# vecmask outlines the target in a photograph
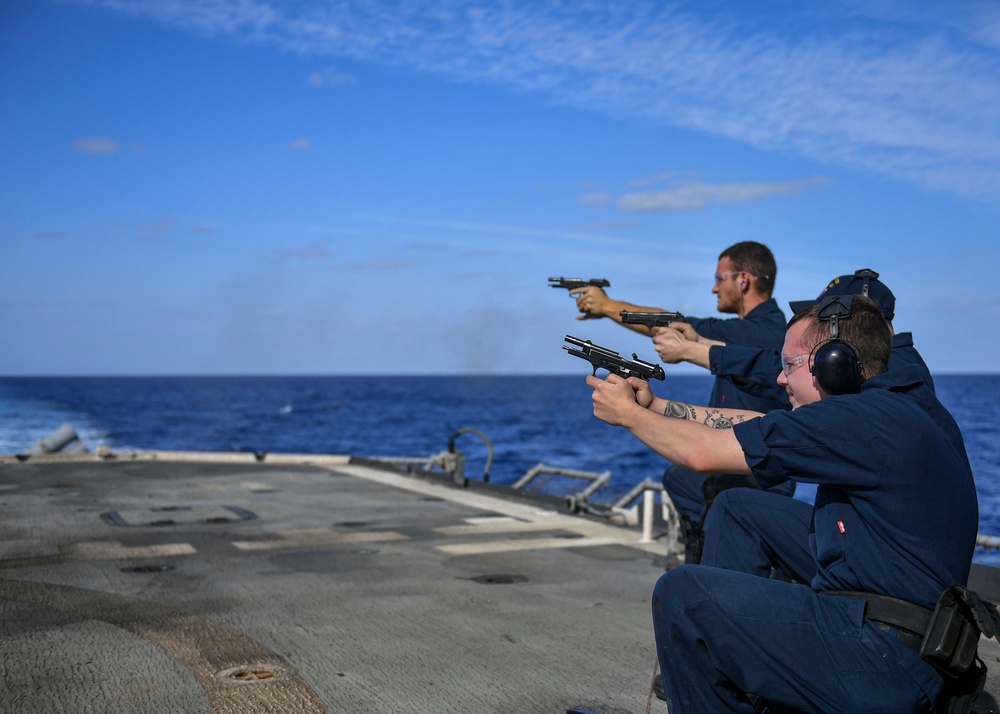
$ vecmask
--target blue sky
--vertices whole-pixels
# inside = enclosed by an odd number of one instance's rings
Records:
[[[780,265],[775,296],[782,303],[814,296],[836,275],[874,267],[897,295],[896,330],[910,332],[933,372],[996,372],[1000,319],[1000,2],[793,2],[325,2],[302,0],[0,0],[0,329],[0,374],[328,374],[579,373],[586,367],[560,350],[566,333],[648,359],[655,356],[646,339],[604,321],[577,322],[571,299],[546,285],[548,276],[606,277],[613,297],[701,316],[715,314],[711,280],[719,250],[742,239],[770,245]]]

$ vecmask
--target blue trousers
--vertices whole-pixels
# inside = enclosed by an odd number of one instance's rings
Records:
[[[735,488],[720,493],[712,504],[704,522],[705,540],[701,564],[752,574],[767,578],[774,569],[802,584],[809,584],[816,572],[816,563],[808,547],[813,505],[768,491],[756,489]]]
[[[663,574],[655,587],[652,600],[654,631],[670,714],[702,714],[706,712],[754,712],[746,693],[754,694],[775,705],[777,711],[858,714],[909,714],[929,712],[941,689],[942,677],[916,653],[897,641],[894,630],[885,631],[863,618],[864,601],[816,593],[808,586],[702,565],[682,565]]]
[[[664,488],[671,498],[680,516],[688,516],[693,522],[701,522],[706,508],[702,488],[707,476],[672,464],[665,471],[662,478]],[[794,495],[795,481],[788,481],[772,488],[768,492],[778,493],[789,496]],[[723,485],[728,479],[743,478],[733,476],[721,475],[716,477]]]

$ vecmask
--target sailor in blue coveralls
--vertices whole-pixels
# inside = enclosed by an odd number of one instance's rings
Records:
[[[941,690],[943,677],[915,651],[920,636],[867,618],[865,592],[930,609],[949,584],[966,584],[976,540],[978,508],[972,474],[959,428],[913,367],[886,372],[892,337],[877,305],[865,297],[831,297],[793,318],[785,338],[780,379],[794,408],[765,415],[729,412],[732,429],[706,429],[703,408],[682,404],[688,418],[664,418],[681,412],[674,403],[655,397],[644,381],[590,377],[596,417],[623,426],[666,458],[702,472],[751,472],[763,486],[790,479],[819,484],[807,545],[812,561],[798,567],[808,584],[768,579],[758,537],[731,532],[728,544],[717,536],[716,522],[726,509],[711,510],[705,565],[683,565],[662,575],[653,593],[653,618],[657,648],[671,714],[726,711],[753,712],[750,695],[768,702],[772,711],[821,712],[930,712]],[[746,527],[781,519],[768,507],[790,499],[737,489],[720,495],[719,504],[739,500]],[[848,384],[831,378],[827,369],[846,345],[859,368],[859,377]],[[842,319],[825,321],[834,302]],[[838,340],[830,340],[836,322]]]
[[[735,318],[704,318],[688,317],[684,326],[695,339],[699,336],[716,344],[740,345],[777,351],[781,348],[786,322],[785,315],[772,297],[777,269],[773,254],[765,245],[750,240],[729,246],[719,255],[712,292],[717,296],[717,310],[725,314],[736,314]],[[663,474],[663,484],[681,516],[694,523],[700,522],[706,506],[702,488],[707,476],[671,464]],[[716,374],[708,403],[710,407],[740,409],[761,412],[788,407],[783,395],[765,392],[760,394],[739,388],[727,374]],[[582,315],[578,320],[605,317],[621,322],[620,311],[663,311],[658,308],[649,308],[611,299],[598,287],[584,287],[569,293],[577,297],[577,306]],[[733,485],[747,485],[746,478],[723,474],[715,480],[726,487]],[[778,492],[791,495],[794,489],[794,482],[786,482],[775,487]],[[641,325],[624,325],[645,334],[646,328]]]
[[[654,340],[661,357],[666,361],[676,361],[675,357],[682,354],[692,356],[718,377],[728,377],[742,392],[757,398],[783,403],[786,409],[791,407],[784,389],[774,377],[781,369],[780,350],[736,344],[692,346],[691,341],[681,346],[662,333]],[[860,269],[851,274],[833,278],[815,300],[793,301],[790,306],[794,314],[815,304],[824,297],[836,295],[866,295],[877,301],[891,330],[894,316],[895,298],[890,289],[879,280],[879,273],[870,269]],[[772,516],[767,525],[774,536],[769,541],[786,542],[807,534],[811,515],[811,505],[799,501],[771,502]],[[889,370],[910,366],[917,368],[926,386],[934,390],[933,379],[923,359],[914,346],[911,332],[892,332],[892,353],[887,366]],[[682,480],[670,490],[672,498],[690,508],[696,507],[699,493],[685,488]],[[757,501],[753,494],[742,492],[725,502],[730,509],[735,500]],[[790,577],[800,578],[801,574],[790,562],[778,570]],[[808,565],[811,560],[809,553],[783,554],[787,558],[796,558],[800,564]],[[760,409],[748,403],[744,407],[758,411],[769,411],[775,407]],[[664,481],[669,481],[669,468]]]
[[[777,500],[762,496],[760,491],[744,491],[722,494],[716,499],[705,523],[706,539],[701,563],[768,576],[773,569],[783,576],[802,583],[809,583],[816,574],[816,564],[809,550],[808,540],[812,517],[812,505],[796,500]],[[768,349],[732,345],[710,347],[712,373],[720,372],[750,380],[743,388],[751,391],[777,389],[785,396],[785,389],[773,378],[782,368],[780,353]],[[836,295],[866,295],[876,301],[891,330],[895,304],[894,294],[879,278],[879,273],[869,269],[863,269],[833,279],[815,300],[791,302],[790,307],[796,313],[815,305],[824,297]],[[891,355],[887,365],[889,371],[907,368],[915,369],[924,386],[934,390],[933,379],[909,332],[898,333],[893,330]]]

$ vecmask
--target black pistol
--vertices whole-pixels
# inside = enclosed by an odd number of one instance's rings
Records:
[[[681,312],[646,312],[624,311],[619,312],[622,324],[640,324],[646,326],[651,335],[654,327],[661,327],[669,325],[672,322],[687,322],[687,318]]]
[[[563,349],[567,350],[571,355],[588,360],[592,365],[595,377],[598,369],[604,369],[624,378],[635,377],[648,381],[652,378],[665,380],[665,373],[660,365],[639,360],[634,352],[631,360],[622,357],[617,353],[586,341],[567,335],[564,340],[580,349],[564,345]]]
[[[569,290],[573,290],[590,286],[602,288],[610,287],[609,281],[602,278],[601,279],[593,278],[588,281],[579,278],[549,277],[549,286],[555,288],[564,288]]]

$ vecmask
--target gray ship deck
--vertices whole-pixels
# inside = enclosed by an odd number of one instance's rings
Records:
[[[0,691],[0,712],[37,712],[452,712],[559,713],[578,706],[603,714],[646,712],[654,659],[648,596],[664,565],[663,546],[640,544],[638,531],[563,512],[499,489],[456,487],[445,481],[349,463],[345,458],[221,456],[148,453],[102,461],[95,457],[36,457],[26,462],[0,458],[0,652],[4,673]],[[996,642],[979,647],[986,664],[1000,671]],[[663,703],[653,699],[652,711],[665,711]]]

